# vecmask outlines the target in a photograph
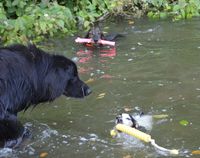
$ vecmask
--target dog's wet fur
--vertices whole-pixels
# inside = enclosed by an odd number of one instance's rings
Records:
[[[10,148],[18,146],[23,139],[28,133],[23,126],[17,119],[17,112],[24,111],[31,106],[35,107],[39,103],[52,101],[61,95],[65,95],[66,97],[81,98],[87,96],[91,93],[91,89],[79,78],[77,67],[75,63],[69,59],[61,55],[57,55],[49,54],[33,45],[23,46],[25,45],[14,45],[0,48],[0,145],[3,147],[10,147]]]

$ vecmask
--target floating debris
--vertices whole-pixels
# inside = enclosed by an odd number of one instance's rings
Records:
[[[194,155],[200,155],[200,150],[193,150],[192,153]]]
[[[134,21],[130,20],[128,22],[129,26],[130,25],[134,24]]]
[[[88,84],[89,83],[95,82],[94,81],[94,79],[92,78],[90,78],[86,81],[84,82]]]
[[[169,116],[166,114],[161,114],[159,115],[153,115],[153,118],[160,119],[167,118]]]
[[[106,93],[100,93],[97,98],[97,99],[101,99],[105,97]]]
[[[47,157],[48,153],[47,152],[43,152],[39,154],[41,155],[38,157],[43,158]]]
[[[179,123],[183,126],[186,126],[190,123],[186,120],[181,120]]]

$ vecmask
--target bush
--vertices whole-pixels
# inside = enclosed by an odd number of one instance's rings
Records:
[[[0,36],[1,34],[3,42],[12,43],[16,42],[19,43],[25,43],[30,39],[34,40],[35,41],[41,40],[45,35],[49,36],[53,36],[57,34],[58,33],[71,33],[74,31],[75,27],[75,21],[73,16],[69,8],[62,6],[55,2],[46,4],[42,3],[39,3],[39,5],[35,5],[32,1],[24,1],[25,3],[29,5],[22,4],[24,5],[19,5],[18,8],[12,6],[11,8],[7,10],[7,15],[6,17],[5,11],[6,10],[1,7],[0,14],[1,23],[0,24],[1,29]],[[13,6],[16,2],[14,0],[12,4]],[[20,0],[17,2],[21,3],[22,1]],[[0,3],[1,6],[3,6],[3,3]],[[6,2],[6,6],[8,5]]]
[[[149,18],[157,19],[172,18],[172,20],[176,20],[185,19],[191,18],[196,16],[200,16],[200,0],[121,0],[118,2],[120,2],[123,4],[120,6],[124,6],[122,12],[126,12],[128,14],[133,14],[138,17],[142,16],[147,14]]]
[[[119,15],[133,17],[140,17],[144,15],[148,15],[148,17],[156,19],[161,19],[170,17],[174,20],[185,19],[200,15],[200,0],[82,0],[66,1],[60,0],[56,1],[44,0],[0,0],[0,41],[7,44],[12,43],[27,43],[27,41],[31,40],[34,42],[38,42],[45,38],[61,35],[72,34],[79,28],[82,27],[85,29],[89,28],[90,24],[97,20],[101,16],[108,13],[114,15]]]
[[[160,0],[159,3],[155,0],[153,0],[154,3],[152,3],[155,8],[153,8],[148,12],[148,16],[152,18],[161,18],[172,17],[173,21],[174,20],[186,19],[191,18],[195,16],[199,16],[200,14],[200,1],[198,0]]]
[[[111,3],[109,0],[93,0],[61,1],[56,1],[52,2],[46,1],[17,0],[0,0],[0,33],[1,39],[4,43],[8,44],[13,43],[27,43],[27,41],[31,40],[34,42],[40,41],[45,38],[50,37],[61,35],[72,34],[77,30],[77,26],[83,25],[85,29],[88,28],[90,24],[96,20],[96,18],[108,11]]]

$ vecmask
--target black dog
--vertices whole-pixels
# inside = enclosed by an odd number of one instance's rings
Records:
[[[99,26],[97,24],[92,27],[90,29],[85,36],[85,38],[90,38],[95,42],[93,43],[98,43],[99,40],[102,39],[100,40],[114,41],[119,37],[123,37],[123,35],[121,34],[116,33],[105,35],[104,34],[101,30]]]
[[[26,135],[26,132],[24,128],[17,119],[17,113],[23,110],[25,110],[32,105],[35,106],[39,103],[48,101],[52,101],[56,98],[63,94],[68,97],[82,98],[90,94],[91,92],[90,88],[82,81],[79,78],[77,70],[76,64],[67,58],[63,56],[57,55],[52,55],[48,54],[32,45],[29,45],[28,47],[21,45],[12,45],[14,46],[0,48],[0,145],[3,145],[5,147],[14,147],[18,145],[22,140],[24,135]]]

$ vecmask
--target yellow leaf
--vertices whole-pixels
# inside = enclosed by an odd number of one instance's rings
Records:
[[[106,93],[100,93],[97,98],[97,99],[101,99],[104,98]]]
[[[129,22],[128,20],[129,25],[134,24],[134,21],[129,20]]]
[[[109,29],[109,27],[107,26],[105,27],[103,28],[105,29]]]
[[[122,157],[125,158],[134,158],[129,154],[125,156]]]
[[[125,112],[129,112],[133,110],[132,108],[126,107],[124,109]]]
[[[167,118],[169,116],[166,114],[162,114],[160,115],[153,115],[153,118],[160,119]]]
[[[84,82],[87,84],[95,81],[94,80],[93,78],[90,78],[86,81]]]
[[[97,99],[101,99],[105,97],[104,96],[98,96]]]
[[[99,96],[101,97],[97,97],[97,99],[101,99],[105,96]]]
[[[200,155],[200,150],[193,150],[192,153],[194,155]]]
[[[97,96],[105,96],[106,93],[101,93]]]
[[[47,152],[43,152],[39,154],[41,155],[38,157],[43,158],[47,157],[48,153]]]

